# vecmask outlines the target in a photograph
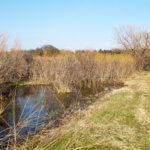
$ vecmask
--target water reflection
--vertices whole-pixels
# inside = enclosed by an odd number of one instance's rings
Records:
[[[21,140],[23,138],[21,137],[26,135],[30,132],[36,132],[40,130],[42,124],[46,123],[50,121],[52,117],[56,119],[59,115],[64,109],[64,108],[69,105],[64,101],[64,105],[63,103],[52,91],[49,86],[22,86],[13,91],[12,95],[16,94],[15,95],[15,99],[14,100],[12,96],[11,99],[10,97],[9,104],[5,110],[1,115],[0,120],[0,140],[8,140],[11,136],[13,133],[14,126],[14,122],[15,122],[16,130],[17,133],[20,137]],[[10,135],[4,139],[5,135],[9,135],[8,134]]]

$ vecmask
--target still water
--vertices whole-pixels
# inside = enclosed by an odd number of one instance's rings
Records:
[[[61,114],[70,106],[71,102],[73,103],[73,95],[65,96],[65,98],[61,98],[57,96],[56,95],[56,94],[52,92],[51,88],[48,86],[22,86],[12,91],[12,95],[9,100],[4,112],[1,114],[0,121],[0,142],[5,141],[7,141],[13,137],[15,133],[19,139],[19,140],[23,140],[29,133],[35,133],[39,131],[43,126],[50,122],[54,120],[58,120],[61,118]]]
[[[55,122],[59,121],[63,116],[65,113],[63,112],[69,112],[69,114],[75,110],[83,109],[90,104],[90,103],[96,101],[93,99],[97,99],[96,93],[106,93],[111,91],[111,89],[121,87],[124,85],[119,83],[120,84],[110,85],[107,84],[107,87],[104,86],[97,89],[84,89],[76,91],[72,93],[58,94],[54,93],[54,90],[52,90],[52,87],[48,86],[21,86],[17,88],[12,90],[10,96],[6,99],[0,102],[4,102],[4,112],[0,114],[0,149],[4,147],[8,142],[14,140],[16,136],[16,141],[23,141],[29,136],[33,135],[37,132],[41,130],[44,126],[48,124],[53,124],[51,125],[55,126]],[[0,109],[1,107],[2,109],[3,105],[0,105]]]

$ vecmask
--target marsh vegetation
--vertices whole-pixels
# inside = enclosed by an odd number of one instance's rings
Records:
[[[64,50],[60,50],[50,45],[46,45],[40,48],[33,50],[21,50],[21,45],[19,41],[15,41],[14,45],[11,50],[7,51],[7,39],[4,34],[0,34],[0,93],[1,97],[0,104],[0,132],[3,133],[0,137],[2,147],[14,143],[15,147],[19,142],[22,142],[30,137],[45,127],[45,123],[51,124],[54,127],[51,122],[55,123],[59,126],[56,122],[65,118],[65,114],[72,114],[72,113],[86,108],[91,103],[96,101],[102,92],[107,93],[114,89],[122,86],[127,78],[142,70],[149,70],[150,50],[150,33],[144,29],[134,28],[129,26],[127,27],[121,27],[116,29],[117,42],[122,46],[118,49],[105,51],[106,50],[80,50],[74,51]],[[49,139],[53,142],[54,139]]]

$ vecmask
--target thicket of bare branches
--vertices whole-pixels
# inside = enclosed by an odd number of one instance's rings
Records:
[[[118,44],[120,44],[122,49],[128,50],[128,51],[131,55],[135,57],[136,61],[136,63],[137,69],[141,70],[144,69],[149,68],[150,70],[150,64],[149,67],[147,65],[150,61],[150,28],[139,27],[135,26],[122,26],[117,28],[116,29],[116,37]]]
[[[35,84],[48,84],[52,83],[58,91],[70,91],[73,87],[81,84],[81,83],[86,81],[86,85],[83,86],[88,86],[96,82],[115,81],[120,81],[128,77],[131,73],[135,71],[135,62],[133,58],[129,55],[118,54],[105,54],[95,51],[81,51],[73,52],[64,50],[60,52],[57,48],[50,46],[45,46],[42,51],[45,54],[43,55],[34,54],[33,51],[26,52],[21,50],[21,45],[19,40],[15,40],[14,45],[10,52],[6,51],[6,37],[1,34],[0,39],[0,83],[12,82],[21,80],[24,78],[31,80]]]
[[[25,53],[21,51],[13,51],[11,52],[4,52],[0,53],[0,83],[10,82],[17,81],[18,81],[24,77],[27,77],[28,76],[29,68],[29,64],[27,62]]]
[[[87,52],[67,53],[62,53],[56,56],[50,57],[35,57],[33,63],[33,65],[31,71],[31,80],[35,83],[52,83],[54,84],[58,91],[69,91],[72,87],[74,85],[78,85],[82,82],[84,81],[91,82],[95,82],[102,81],[100,82],[111,81],[120,81],[126,78],[135,71],[135,62],[133,58],[129,55],[120,55],[102,54],[97,52],[85,51]]]
[[[122,26],[117,28],[116,27],[117,40],[120,45],[121,43],[121,46],[127,50],[137,50],[144,49],[142,50],[149,49],[150,49],[150,30],[148,28],[132,26]]]
[[[30,58],[29,54],[25,53],[26,52],[21,51],[21,45],[17,40],[15,43],[11,51],[6,51],[6,36],[5,36],[2,34],[0,34],[0,84],[7,82],[9,82],[18,81],[24,77],[27,77],[29,73],[29,61],[32,61],[28,59]]]

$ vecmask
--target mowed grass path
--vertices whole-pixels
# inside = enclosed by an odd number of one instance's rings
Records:
[[[142,72],[133,79],[128,80],[125,87],[114,91],[100,98],[97,102],[93,104],[86,110],[72,117],[70,121],[66,121],[66,124],[59,128],[48,131],[46,131],[45,135],[40,135],[35,138],[31,143],[18,149],[25,149],[26,146],[30,149],[43,150],[150,150],[150,72]]]

